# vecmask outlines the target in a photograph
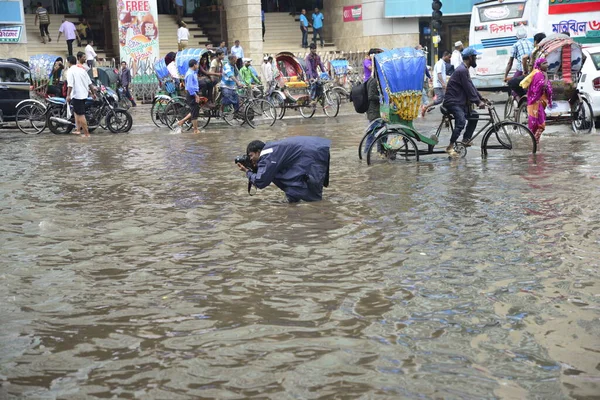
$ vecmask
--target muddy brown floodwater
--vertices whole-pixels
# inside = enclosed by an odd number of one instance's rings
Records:
[[[127,135],[99,134],[88,140],[44,134],[33,137],[5,130],[0,137],[0,399],[123,399],[270,398],[275,399],[360,398],[476,399],[491,398],[597,399],[600,394],[600,213],[600,135],[574,135],[566,125],[552,128],[536,157],[493,154],[484,161],[474,146],[465,159],[451,162],[443,156],[423,157],[422,162],[368,167],[355,156],[365,122],[359,115],[335,119],[289,120],[268,130],[220,129],[216,124],[200,135],[170,135],[145,126]],[[249,198],[244,177],[232,163],[252,138],[271,139],[300,134],[321,135],[332,139],[332,177],[323,202],[291,205],[282,203],[283,193],[273,186]]]

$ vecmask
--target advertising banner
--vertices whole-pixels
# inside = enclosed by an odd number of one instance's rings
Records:
[[[81,0],[68,0],[67,5],[68,10],[69,14],[79,15],[82,14],[81,4]]]
[[[156,0],[118,0],[117,4],[119,19],[118,23],[119,29],[119,36],[120,58],[132,67],[132,72],[134,75],[140,62],[153,63],[159,56],[159,38],[158,23],[157,4]]]
[[[18,43],[21,35],[22,26],[10,26],[12,27],[4,26],[0,26],[0,43]]]
[[[343,21],[346,22],[361,21],[362,19],[362,5],[355,5],[351,6],[344,6],[343,9]]]

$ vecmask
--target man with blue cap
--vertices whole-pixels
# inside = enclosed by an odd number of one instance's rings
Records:
[[[463,138],[463,144],[467,147],[471,145],[470,141],[476,128],[478,115],[476,111],[471,110],[471,105],[476,104],[481,108],[485,107],[486,100],[482,97],[475,87],[470,77],[469,68],[476,68],[477,64],[476,59],[479,53],[472,47],[468,47],[462,51],[462,58],[463,62],[457,67],[447,83],[446,92],[443,107],[447,109],[449,113],[453,115],[455,119],[455,124],[450,141],[446,151],[451,157],[457,157],[458,153],[454,150],[454,146],[466,124],[466,128]]]

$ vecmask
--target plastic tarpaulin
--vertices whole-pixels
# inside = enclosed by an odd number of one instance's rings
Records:
[[[348,67],[349,65],[348,60],[342,59],[340,60],[334,60],[330,61],[331,69],[330,71],[333,76],[343,76],[347,74],[348,72]]]
[[[29,62],[30,70],[32,78],[37,79],[44,79],[48,78],[53,69],[54,63],[58,58],[64,58],[58,55],[46,54],[38,54],[30,57]],[[64,59],[63,60],[63,64],[65,64]]]
[[[387,89],[389,84],[389,89],[392,94],[408,91],[422,91],[426,65],[426,58],[424,53],[411,47],[406,48],[394,49],[375,55],[375,64],[385,103],[389,103]]]
[[[208,50],[204,49],[193,48],[190,48],[177,52],[175,61],[178,71],[181,76],[185,75],[189,68],[189,61],[193,59],[199,62],[202,55]]]
[[[160,58],[156,63],[155,61],[154,68],[155,72],[159,80],[165,79],[165,78],[169,76],[169,72],[166,65],[164,58]]]

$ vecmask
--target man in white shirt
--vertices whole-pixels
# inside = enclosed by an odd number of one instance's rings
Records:
[[[183,50],[188,47],[189,35],[189,31],[186,26],[186,25],[183,21],[179,21],[178,23],[179,27],[177,31],[178,45],[178,49],[179,51]]]
[[[94,43],[93,39],[92,41],[91,39],[85,48],[85,55],[87,62],[87,64],[90,69],[94,67],[97,54],[93,47]]]
[[[450,61],[451,55],[448,51],[444,51],[442,58],[436,62],[433,72],[433,86],[435,97],[434,102],[425,107],[422,107],[422,117],[424,117],[426,112],[432,111],[435,106],[443,102],[446,88],[447,76],[446,67],[446,63]]]
[[[458,66],[462,64],[462,55],[461,53],[464,48],[463,44],[461,41],[457,41],[456,43],[455,41],[455,49],[452,54],[450,62],[454,69],[458,68]]]
[[[78,127],[82,129],[85,137],[90,137],[85,114],[85,102],[88,97],[90,89],[95,97],[95,89],[90,78],[83,65],[85,61],[85,54],[79,51],[77,62],[74,56],[69,56],[67,59],[70,66],[67,76],[67,83],[68,89],[66,101],[72,104],[75,117],[76,130],[72,133],[79,135]]]
[[[231,49],[231,54],[236,55],[237,59],[236,65],[239,71],[243,66],[243,62],[244,54],[243,48],[240,46],[240,42],[239,40],[235,40],[235,44]]]
[[[263,79],[263,81],[265,85],[265,90],[269,90],[272,83],[274,79],[272,65],[269,59],[270,57],[265,56],[264,61],[261,67],[262,71]]]

